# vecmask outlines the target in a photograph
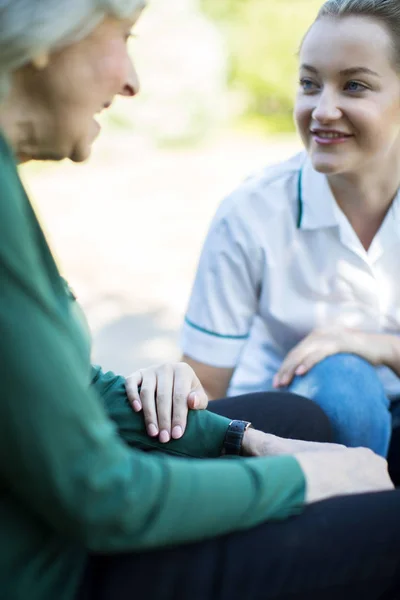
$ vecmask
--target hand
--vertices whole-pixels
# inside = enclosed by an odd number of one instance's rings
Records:
[[[149,436],[154,437],[159,436],[159,441],[166,444],[171,438],[178,439],[183,436],[186,426],[188,409],[205,409],[208,404],[208,399],[200,382],[192,368],[184,362],[160,365],[136,371],[126,379],[126,388],[129,402],[135,412],[143,411],[147,431]]]
[[[275,388],[288,386],[296,375],[300,376],[305,374],[314,366],[329,356],[343,352],[355,354],[363,358],[374,366],[385,364],[396,370],[395,364],[396,360],[396,337],[391,335],[373,334],[351,329],[340,329],[336,328],[316,329],[290,351],[287,355],[274,379],[273,384]]]
[[[288,454],[293,455],[302,452],[335,452],[344,450],[345,446],[339,444],[329,443],[309,442],[305,441],[282,438],[271,434],[267,434],[253,429],[248,429],[245,433],[242,444],[242,453],[246,456],[272,456]]]
[[[308,504],[334,496],[374,492],[395,489],[388,473],[386,460],[365,448],[347,448],[337,452],[304,452],[294,455],[302,469],[306,480],[306,503]]]

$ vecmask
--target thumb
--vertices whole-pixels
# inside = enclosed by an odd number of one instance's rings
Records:
[[[188,407],[193,410],[203,410],[207,408],[208,404],[208,398],[201,384],[200,383],[193,389],[188,396]]]

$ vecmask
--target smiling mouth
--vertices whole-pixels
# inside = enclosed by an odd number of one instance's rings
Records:
[[[332,131],[311,130],[311,134],[316,137],[329,140],[330,139],[340,139],[353,137],[352,135],[341,132],[333,131]]]
[[[108,109],[111,105],[113,103],[109,102],[108,102],[103,105],[103,106],[96,114],[95,112],[95,117],[96,117],[100,116],[103,112],[104,111]]]

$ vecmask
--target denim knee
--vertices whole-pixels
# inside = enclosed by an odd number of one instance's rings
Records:
[[[326,413],[330,419],[334,432],[336,441],[351,446],[367,446],[382,455],[386,455],[390,438],[391,428],[391,420],[389,410],[389,401],[374,367],[363,359],[355,355],[343,353],[328,357],[316,365],[306,375],[296,377],[289,389],[293,392],[303,395],[315,401]]]
[[[374,367],[364,359],[353,354],[342,353],[330,356],[318,363],[305,375],[296,377],[293,383],[297,388],[303,387],[312,392],[316,393],[323,390],[324,394],[334,394],[343,393],[355,396],[365,395],[370,396],[388,408],[389,402],[381,382]]]

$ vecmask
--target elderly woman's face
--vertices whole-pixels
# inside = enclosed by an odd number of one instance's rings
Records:
[[[60,51],[50,55],[48,64],[42,71],[31,68],[27,77],[27,89],[33,112],[41,116],[37,120],[33,119],[32,135],[35,139],[29,142],[34,149],[33,158],[58,160],[66,157],[77,162],[83,161],[89,156],[92,144],[101,129],[93,116],[110,105],[116,95],[134,96],[138,91],[138,83],[137,76],[127,50],[127,43],[131,30],[139,15],[134,20],[124,21],[108,18],[88,37]]]

